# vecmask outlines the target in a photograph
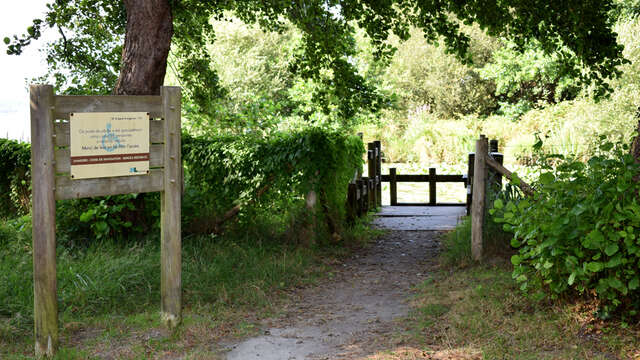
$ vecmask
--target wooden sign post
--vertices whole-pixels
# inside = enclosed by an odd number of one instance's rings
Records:
[[[38,358],[54,356],[58,344],[58,315],[56,271],[55,200],[145,192],[161,192],[161,317],[166,326],[173,328],[181,322],[181,202],[182,176],[181,143],[181,91],[179,87],[162,87],[160,96],[56,96],[51,85],[31,85],[30,90],[31,114],[32,217],[34,284],[34,313],[35,353]],[[148,131],[149,143],[137,144],[128,141],[136,137],[126,132],[133,133],[140,129],[117,128],[110,122],[104,130],[89,130],[95,133],[83,139],[95,139],[98,153],[100,149],[110,152],[116,149],[132,149],[120,155],[116,152],[100,156],[94,152],[87,156],[77,156],[71,161],[71,139],[78,135],[71,132],[70,120],[73,114],[87,114],[91,115],[82,117],[90,124],[92,119],[110,116],[114,120],[137,117],[141,114],[117,115],[121,113],[146,113],[149,118],[148,129],[145,122],[142,130]],[[80,179],[72,178],[72,165],[81,166],[83,162],[90,164],[110,164],[100,169],[107,172],[115,162],[138,165],[127,168],[133,176],[123,175],[122,165],[113,176],[102,173],[93,178],[84,170]]]

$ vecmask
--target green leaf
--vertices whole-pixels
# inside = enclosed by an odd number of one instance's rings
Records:
[[[497,209],[502,209],[504,205],[501,199],[496,199],[494,202],[494,208]]]
[[[522,261],[522,260],[521,256],[517,255],[513,255],[511,258],[511,261],[513,265],[519,265]]]
[[[601,271],[604,267],[603,263],[599,262],[590,262],[586,264],[586,268],[587,270],[595,273]]]
[[[574,272],[572,272],[569,277],[568,280],[568,285],[572,286],[574,282],[576,277],[576,273]]]
[[[595,250],[600,248],[604,239],[604,235],[598,230],[594,230],[588,234],[585,238],[582,243],[585,248]]]
[[[609,245],[605,248],[605,253],[609,256],[611,256],[615,254],[619,249],[618,245],[614,243]]]
[[[85,212],[84,212],[80,215],[79,220],[82,222],[86,222],[90,221],[93,217],[95,212],[93,210],[89,210]]]
[[[10,38],[8,37],[4,37],[3,42],[4,40],[4,43],[8,45],[10,42]]]
[[[633,290],[637,289],[640,285],[640,280],[637,276],[630,280],[628,284],[628,288],[631,290]]]
[[[546,185],[552,183],[555,179],[554,175],[550,173],[544,173],[540,175],[539,181],[542,185]]]

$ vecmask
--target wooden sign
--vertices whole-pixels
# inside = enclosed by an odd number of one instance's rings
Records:
[[[182,178],[181,141],[181,91],[179,87],[161,87],[161,95],[143,96],[57,96],[50,85],[31,85],[30,89],[31,119],[32,219],[34,286],[34,328],[36,357],[53,357],[59,342],[56,272],[56,233],[55,224],[56,200],[134,193],[161,192],[161,267],[161,319],[168,327],[173,328],[181,322],[181,200]]]
[[[70,113],[70,163],[71,179],[78,179],[136,175],[149,174],[149,147],[149,114],[141,112],[116,112],[112,113],[100,112],[92,112],[88,113]]]

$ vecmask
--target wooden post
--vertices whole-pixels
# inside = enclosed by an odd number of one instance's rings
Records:
[[[164,190],[161,196],[161,313],[162,322],[169,328],[175,328],[181,321],[181,197],[182,171],[181,148],[181,91],[179,87],[162,87],[161,91],[163,111],[165,115],[164,128],[165,145],[164,149]]]
[[[348,184],[347,203],[347,220],[350,224],[354,222],[357,215],[357,191],[355,183],[352,182]]]
[[[363,171],[362,167],[360,167],[357,169],[357,173],[356,177],[357,179],[361,179],[362,177]],[[357,135],[360,139],[362,142],[363,138],[363,134],[362,132],[358,132]]]
[[[376,192],[377,206],[380,207],[382,206],[382,190],[381,173],[382,175],[381,168],[381,142],[377,140],[374,143],[376,151]]]
[[[361,216],[366,212],[365,207],[365,199],[364,182],[362,178],[361,178],[357,180],[356,181],[356,186],[360,196],[359,195],[358,202],[358,215]]]
[[[436,205],[436,168],[430,168],[429,171],[429,205],[434,206]]]
[[[468,153],[468,161],[467,184],[467,194],[466,205],[467,215],[471,215],[472,196],[473,190],[472,186],[473,186],[474,167],[475,157],[475,153]]]
[[[486,158],[488,155],[488,145],[487,138],[482,135],[476,142],[476,147],[474,167],[473,187],[472,210],[472,225],[471,244],[472,256],[475,261],[481,261],[483,254],[483,230],[484,220],[485,200],[486,190],[485,185],[487,171]]]
[[[390,179],[390,205],[393,206],[397,205],[397,191],[396,172],[396,168],[391,168],[389,169]]]
[[[53,87],[49,85],[30,85],[31,121],[31,166],[32,188],[32,230],[33,252],[34,306],[34,320],[35,354],[37,358],[48,357],[53,357],[58,346],[58,317],[56,266],[55,207],[54,148],[53,144],[54,126],[54,120],[53,116],[54,98]]]
[[[490,140],[490,154],[500,165],[504,165],[503,164],[504,157],[502,153],[498,152],[498,140]],[[491,177],[493,181],[492,185],[498,190],[502,190],[502,175],[489,167],[489,171],[492,176]]]
[[[493,139],[489,141],[489,152],[493,153],[496,152],[497,154],[498,150],[498,141],[497,139]]]
[[[376,182],[375,184],[377,171],[376,167],[377,163],[376,154],[375,144],[371,141],[368,145],[368,174],[373,183],[370,193],[371,193],[370,199],[372,200],[371,207],[376,209],[378,202],[377,197]]]

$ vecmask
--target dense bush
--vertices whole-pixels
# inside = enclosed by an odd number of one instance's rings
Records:
[[[240,219],[249,222],[257,210],[284,219],[303,204],[305,194],[312,190],[316,192],[320,210],[332,233],[337,231],[344,214],[347,184],[352,177],[356,167],[362,165],[363,143],[358,137],[345,135],[337,131],[310,128],[294,132],[275,132],[265,136],[258,134],[247,134],[243,136],[192,137],[187,135],[183,136],[183,154],[186,170],[186,190],[184,206],[185,226],[194,230],[214,231],[224,219],[226,213],[235,206],[241,207],[252,204]]]
[[[30,206],[30,159],[31,157],[29,144],[7,139],[0,139],[0,218],[13,217],[17,215],[22,215],[29,212]]]
[[[521,289],[546,289],[555,296],[574,293],[596,296],[600,302],[603,317],[617,309],[633,314],[640,308],[640,273],[637,268],[640,263],[640,205],[639,198],[640,184],[634,179],[640,170],[624,146],[606,143],[600,147],[600,153],[594,156],[586,163],[560,157],[547,158],[536,186],[535,198],[506,202],[497,199],[494,203],[496,220],[504,222],[504,229],[513,232],[514,237],[511,243],[520,252],[512,257],[515,279],[522,284]]]

